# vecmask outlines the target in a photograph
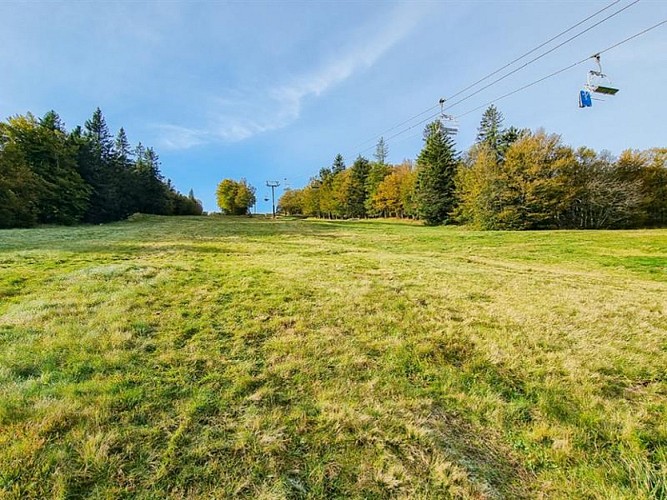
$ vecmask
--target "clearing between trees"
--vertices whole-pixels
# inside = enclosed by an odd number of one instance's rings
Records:
[[[0,232],[0,497],[197,497],[308,498],[312,497],[507,498],[665,498],[667,487],[667,230],[599,231],[486,232],[385,221],[338,222],[210,217],[148,217],[108,225],[12,230]]]

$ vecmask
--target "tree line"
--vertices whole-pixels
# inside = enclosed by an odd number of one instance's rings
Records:
[[[158,156],[154,150],[140,144],[132,148],[122,127],[114,137],[109,130],[99,107],[84,125],[68,131],[57,113],[49,110],[41,119],[30,114],[14,116],[0,123],[0,228],[27,227],[42,224],[102,223],[120,220],[136,212],[164,215],[202,215],[202,205],[191,190],[188,197],[178,192],[169,180],[165,180],[160,172]]]
[[[525,229],[574,228],[585,229],[658,227],[667,225],[667,148],[655,148],[643,151],[625,150],[617,159],[607,152],[598,152],[586,147],[574,148],[563,143],[559,135],[504,126],[502,113],[493,105],[485,111],[479,126],[475,143],[465,153],[457,152],[452,136],[438,119],[427,125],[424,132],[424,145],[415,162],[409,161],[396,165],[386,164],[387,149],[383,139],[378,142],[373,162],[359,155],[349,168],[340,154],[336,156],[331,167],[322,168],[303,189],[286,190],[279,201],[279,210],[285,214],[339,219],[379,217],[419,218],[429,225],[459,223],[482,229]]]

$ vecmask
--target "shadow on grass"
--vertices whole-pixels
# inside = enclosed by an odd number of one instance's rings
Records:
[[[204,253],[225,253],[217,246],[210,242],[231,243],[238,238],[247,238],[254,241],[289,235],[333,237],[345,227],[320,221],[274,221],[270,219],[236,218],[171,217],[152,216],[140,221],[125,221],[96,226],[86,225],[71,227],[46,227],[3,231],[0,241],[0,253],[22,251],[43,250],[81,253],[118,254],[133,254],[140,252],[159,250],[186,250]],[[188,241],[187,245],[177,241]],[[196,242],[209,243],[205,245]]]

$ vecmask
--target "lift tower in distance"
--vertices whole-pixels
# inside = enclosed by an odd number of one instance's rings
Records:
[[[281,185],[279,181],[266,181],[266,186],[271,188],[272,194],[272,216],[275,220],[276,215],[275,204],[275,188]]]

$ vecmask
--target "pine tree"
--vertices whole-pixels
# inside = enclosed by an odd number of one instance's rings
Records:
[[[415,193],[418,215],[429,225],[435,225],[447,222],[454,207],[455,202],[454,189],[454,179],[459,162],[459,158],[454,148],[454,142],[444,129],[440,120],[427,124],[424,134],[425,144],[417,159],[417,178]]]

